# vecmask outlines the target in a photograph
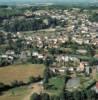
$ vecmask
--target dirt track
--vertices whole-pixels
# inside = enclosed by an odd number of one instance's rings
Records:
[[[32,90],[30,94],[23,98],[25,99],[22,100],[30,100],[30,96],[34,93],[36,93],[40,94],[43,90],[43,86],[41,84],[37,83],[34,84],[27,88],[31,88]]]

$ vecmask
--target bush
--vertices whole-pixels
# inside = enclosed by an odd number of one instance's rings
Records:
[[[0,83],[0,91],[2,91],[5,87],[6,86],[2,83]]]
[[[11,86],[12,88],[24,85],[26,84],[22,81],[13,80],[15,81],[11,82]]]
[[[43,84],[44,89],[48,89],[49,87],[50,86],[46,83]]]
[[[30,100],[41,100],[39,95],[37,93],[33,93],[30,98]]]
[[[41,100],[50,100],[50,98],[48,94],[47,93],[43,93],[42,95],[41,93]]]
[[[7,90],[11,88],[9,85],[6,85],[2,83],[0,83],[0,94],[2,94],[2,92]]]
[[[31,84],[29,83],[33,83],[38,82],[42,80],[41,76],[36,77],[30,76],[29,79],[28,83]]]
[[[60,100],[60,97],[55,95],[54,95],[50,97],[50,100]]]
[[[29,83],[31,83],[35,82],[36,79],[32,76],[30,77],[29,78]]]

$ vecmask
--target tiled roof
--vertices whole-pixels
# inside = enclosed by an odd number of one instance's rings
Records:
[[[96,89],[98,89],[98,82],[96,82]]]

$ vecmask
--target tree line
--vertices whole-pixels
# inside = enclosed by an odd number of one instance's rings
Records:
[[[78,91],[70,92],[71,91],[62,90],[61,94],[57,96],[58,95],[50,95],[46,93],[36,94],[38,93],[33,93],[30,98],[30,100],[97,100],[98,98],[97,96],[98,94],[94,93],[96,92],[92,90]]]
[[[29,31],[42,29],[46,29],[50,27],[54,27],[58,25],[59,25],[60,22],[56,19],[54,18],[49,17],[45,20],[47,20],[47,25],[44,21],[44,18],[26,18],[28,19],[25,18],[21,19],[7,20],[6,21],[3,25],[3,29],[8,32],[12,32],[23,31]]]

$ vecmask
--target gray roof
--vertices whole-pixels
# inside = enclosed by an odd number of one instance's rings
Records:
[[[67,85],[66,83],[67,88],[75,88],[79,87],[80,83],[80,79],[78,78],[73,78],[69,80],[68,79]]]

